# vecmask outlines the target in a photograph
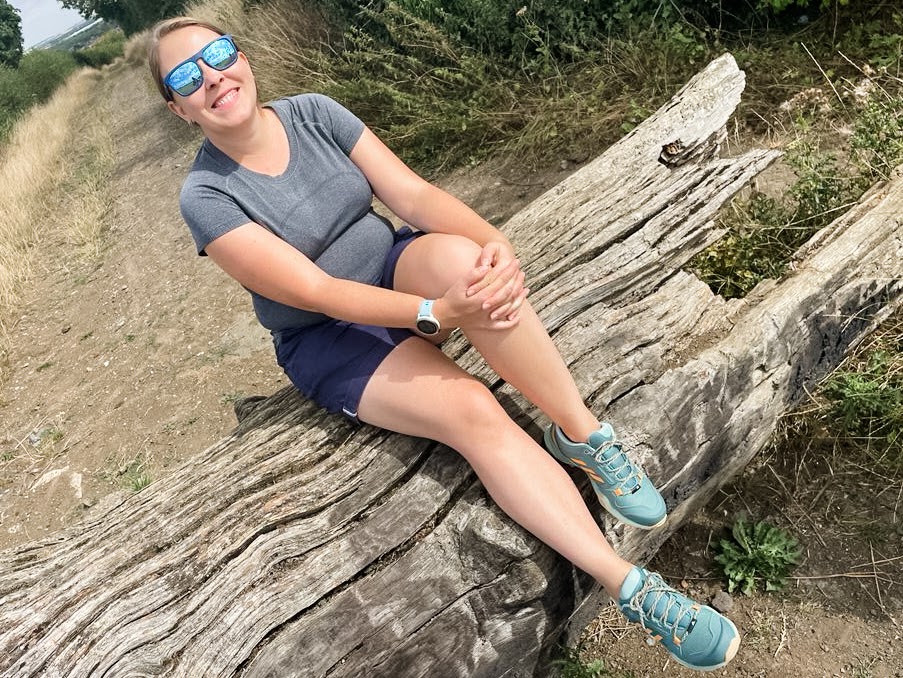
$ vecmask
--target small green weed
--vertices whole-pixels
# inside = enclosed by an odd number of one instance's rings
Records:
[[[53,366],[53,362],[44,362],[36,368],[36,372],[41,372],[48,369]]]
[[[829,426],[838,430],[838,434],[853,439],[860,439],[867,444],[881,439],[887,442],[887,452],[880,457],[882,465],[893,469],[899,467],[903,461],[901,446],[903,442],[903,356],[901,335],[891,332],[879,337],[871,350],[860,363],[835,372],[823,383],[821,393],[829,403],[827,417]]]
[[[244,397],[246,395],[241,391],[234,391],[236,392],[224,393],[220,398],[221,404],[226,405],[233,404],[237,401]]]
[[[562,656],[552,662],[552,666],[557,670],[558,678],[633,678],[634,674],[630,672],[612,672],[606,668],[604,663],[600,658],[586,662],[581,657],[582,645],[575,648],[562,647]]]
[[[800,553],[796,540],[781,529],[774,527],[763,521],[752,523],[741,517],[735,523],[731,532],[732,538],[721,540],[719,544],[719,554],[714,558],[722,567],[728,582],[728,591],[733,592],[739,589],[744,595],[750,595],[755,591],[757,582],[764,582],[766,592],[780,590],[793,567],[798,564]]]
[[[138,492],[149,485],[153,480],[148,470],[149,458],[143,453],[139,453],[136,457],[127,462],[124,466],[120,467],[116,475],[120,476],[122,484],[134,492]]]
[[[873,671],[873,667],[878,661],[878,657],[873,657],[869,659],[859,658],[856,663],[850,666],[850,676],[853,678],[873,678],[875,675]]]
[[[54,426],[43,429],[40,433],[40,444],[48,443],[52,445],[60,441],[64,436],[64,432],[60,429]]]
[[[141,473],[129,478],[129,487],[136,493],[151,484],[152,480],[151,476],[146,473]]]

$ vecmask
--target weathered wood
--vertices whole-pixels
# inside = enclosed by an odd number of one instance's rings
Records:
[[[3,676],[171,675],[176,676],[538,676],[569,618],[576,630],[602,598],[592,582],[500,514],[459,456],[437,444],[352,425],[324,414],[288,389],[246,409],[237,430],[174,473],[86,524],[53,538],[0,553],[0,667]],[[742,90],[743,77],[728,54],[713,63],[655,115],[595,161],[533,203],[504,227],[524,255],[537,306],[593,407],[617,423],[665,493],[672,516],[665,528],[649,533],[605,523],[607,533],[623,554],[642,560],[766,442],[777,417],[898,302],[903,274],[900,222],[903,182],[874,191],[856,210],[820,233],[788,279],[761,285],[748,300],[726,303],[680,266],[720,235],[711,219],[719,207],[777,154],[755,150],[733,159],[716,158],[717,142]],[[507,409],[535,433],[543,417],[504,384],[495,385]],[[448,348],[463,365],[492,380],[479,358],[460,339]],[[658,162],[664,145],[681,140],[669,158],[672,168]]]

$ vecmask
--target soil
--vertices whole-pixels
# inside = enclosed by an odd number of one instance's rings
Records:
[[[9,326],[12,349],[7,380],[0,387],[0,549],[23,544],[100,514],[111,497],[137,490],[229,433],[236,423],[231,404],[239,397],[270,394],[288,384],[274,360],[269,335],[255,321],[247,294],[208,260],[197,257],[177,205],[179,188],[199,142],[197,134],[167,112],[146,81],[143,71],[120,63],[106,73],[116,77],[103,113],[96,105],[89,114],[108,114],[116,157],[109,189],[115,200],[99,259],[78,258],[62,232],[51,232],[41,244],[38,267]],[[901,592],[901,481],[886,478],[862,488],[867,472],[844,474],[811,456],[802,464],[784,458],[763,461],[669,541],[652,566],[706,602],[721,586],[711,560],[712,543],[741,507],[756,517],[770,516],[796,529],[807,556],[795,575],[823,578],[794,580],[786,594],[735,598],[731,616],[745,636],[736,661],[718,674],[741,676],[903,676]],[[565,161],[537,171],[491,163],[459,171],[438,181],[497,225],[576,168]],[[604,657],[608,670],[636,675],[689,675],[658,649],[647,648],[639,631],[623,629],[616,617],[606,613],[586,630],[584,657]],[[809,506],[795,498],[812,497],[827,482],[827,491]],[[866,541],[862,533],[870,523],[881,527]]]

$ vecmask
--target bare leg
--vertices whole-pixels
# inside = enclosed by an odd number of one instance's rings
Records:
[[[418,338],[412,338],[397,347],[381,364],[368,383],[359,406],[358,415],[362,421],[387,429],[440,441],[461,453],[472,466],[493,499],[511,518],[602,584],[615,599],[631,564],[617,556],[593,519],[582,498],[567,473],[511,419],[484,385],[465,372],[433,345]]]
[[[510,330],[498,331],[461,328],[466,336],[497,373],[549,416],[572,440],[585,440],[590,433],[599,427],[599,421],[586,407],[569,371],[558,351],[529,302],[521,306],[520,323]],[[419,238],[407,247],[399,260],[395,276],[395,288],[430,298],[439,297],[466,271],[472,268],[480,252],[480,247],[466,238],[441,234],[432,234]]]

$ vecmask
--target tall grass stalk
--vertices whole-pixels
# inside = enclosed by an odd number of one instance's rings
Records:
[[[61,221],[55,217],[57,197],[73,166],[65,160],[73,143],[73,130],[90,99],[97,75],[84,69],[76,73],[44,104],[33,108],[17,122],[0,158],[0,369],[6,365],[9,353],[8,324],[14,315],[20,296],[21,286],[29,279],[34,246]]]

